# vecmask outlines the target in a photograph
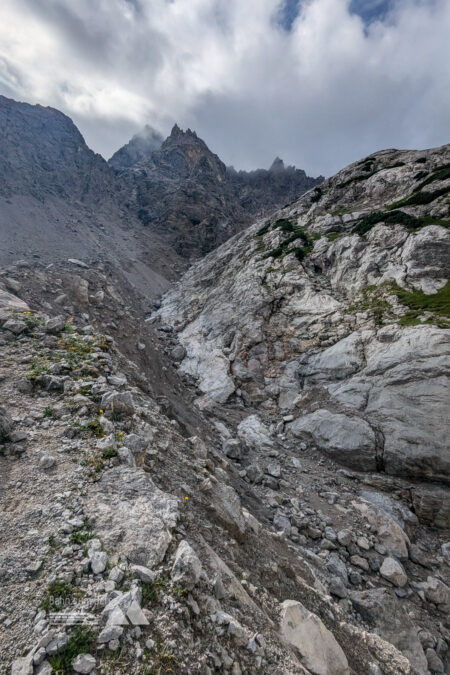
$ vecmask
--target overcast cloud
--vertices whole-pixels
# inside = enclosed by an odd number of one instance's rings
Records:
[[[450,0],[223,0],[0,0],[0,93],[17,99],[57,107],[72,117],[92,148],[108,157],[147,122],[165,134],[174,122],[194,129],[226,163],[242,169],[269,166],[276,154],[313,174],[329,175],[350,162],[384,147],[424,148],[450,142]]]

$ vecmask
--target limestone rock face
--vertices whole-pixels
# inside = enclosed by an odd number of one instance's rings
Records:
[[[193,266],[178,285],[165,295],[158,313],[162,322],[175,328],[188,355],[180,369],[196,377],[203,394],[228,399],[244,406],[251,405],[272,416],[294,414],[295,423],[287,427],[288,434],[308,433],[318,447],[344,465],[363,470],[383,469],[387,474],[419,480],[449,483],[450,468],[447,446],[450,428],[446,411],[449,384],[450,324],[444,308],[449,270],[450,230],[439,223],[448,218],[446,166],[450,159],[450,145],[420,153],[409,151],[384,151],[351,165],[266,221],[259,221]],[[436,189],[429,204],[406,204],[411,194]],[[415,183],[419,159],[426,186]]]
[[[280,636],[283,641],[295,648],[300,655],[302,662],[308,670],[315,675],[349,675],[350,672],[345,654],[333,635],[316,615],[308,611],[299,601],[287,600],[281,604]]]

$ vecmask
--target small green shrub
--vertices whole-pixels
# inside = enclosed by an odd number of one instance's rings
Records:
[[[87,423],[87,428],[94,436],[98,438],[103,437],[105,433],[103,427],[100,422],[97,416],[91,420]]]
[[[268,222],[259,229],[256,234],[258,236],[262,236],[266,234],[269,230],[271,225],[270,222]]]
[[[450,178],[450,164],[446,164],[433,170],[431,175],[427,178],[418,186],[417,190],[420,190],[427,185],[435,181],[442,181]]]
[[[329,241],[331,242],[337,239],[342,236],[342,233],[340,232],[331,232],[326,235],[326,236],[328,240]]]
[[[95,649],[96,645],[96,635],[90,626],[78,626],[73,630],[67,643],[63,649],[56,655],[49,657],[49,661],[54,671],[57,675],[69,675],[73,672],[72,663],[79,654],[88,653]]]
[[[44,411],[43,416],[45,418],[54,418],[55,416],[55,410],[53,407],[49,406],[47,406]]]
[[[167,582],[163,577],[159,577],[153,582],[142,582],[142,606],[147,606],[151,602],[157,602],[159,598],[159,594],[165,587]]]
[[[64,580],[56,580],[47,587],[45,595],[41,604],[41,608],[47,611],[57,611],[63,603],[72,599],[74,592],[74,588],[71,584]]]
[[[373,228],[377,223],[382,222],[386,224],[401,224],[405,226],[410,230],[416,230],[422,227],[433,224],[440,225],[447,228],[450,224],[450,221],[441,220],[430,216],[416,217],[399,210],[384,212],[374,212],[365,217],[353,228],[353,232],[361,235],[365,234]]]
[[[323,196],[323,192],[322,188],[318,187],[316,187],[315,189],[314,187],[314,192],[311,197],[311,202],[314,203],[318,202],[321,198]]]
[[[118,456],[118,453],[116,449],[112,447],[110,447],[102,450],[101,455],[103,459],[107,460]]]

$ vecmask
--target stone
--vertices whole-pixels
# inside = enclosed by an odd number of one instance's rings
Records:
[[[144,438],[133,433],[132,434],[128,434],[124,440],[126,446],[133,454],[137,454],[143,452],[147,449],[149,442]]]
[[[336,596],[339,598],[345,598],[349,595],[347,589],[344,584],[342,579],[339,577],[335,577],[330,580],[329,585],[329,589],[331,594]]]
[[[347,529],[341,529],[337,534],[337,539],[340,545],[347,547],[352,541],[352,534],[351,530]]]
[[[45,331],[50,334],[58,335],[64,330],[65,326],[65,319],[62,317],[56,317],[49,320],[45,325]]]
[[[33,664],[34,648],[24,657],[18,658],[13,661],[11,668],[11,675],[33,675],[34,670],[33,668]]]
[[[431,525],[443,529],[450,529],[450,491],[446,488],[442,488],[438,486],[420,484],[422,485],[413,486],[411,490],[413,506],[420,523],[427,525]]]
[[[406,585],[408,580],[405,571],[400,563],[395,559],[390,557],[386,557],[383,562],[380,568],[380,574],[394,585],[401,588]]]
[[[246,631],[242,625],[231,615],[222,611],[217,611],[212,615],[212,620],[219,626],[227,626],[227,632],[236,643],[240,646],[245,646],[248,642],[248,637]]]
[[[104,644],[116,639],[120,638],[122,635],[124,630],[123,626],[119,625],[109,625],[104,628],[99,634],[97,638],[97,644]]]
[[[118,584],[119,583],[121,582],[124,577],[124,572],[120,567],[116,566],[110,570],[108,577],[109,580],[114,582]]]
[[[171,575],[173,582],[181,585],[190,590],[198,583],[202,572],[202,565],[196,553],[186,540],[182,540],[177,549]]]
[[[88,556],[90,560],[90,566],[93,574],[97,575],[103,573],[106,567],[108,561],[108,557],[105,551],[96,551],[88,550]]]
[[[299,654],[303,665],[314,675],[349,675],[350,672],[347,659],[342,649],[332,634],[325,626],[319,617],[306,609],[299,601],[287,600],[281,604],[280,630],[280,637],[282,641],[295,648]]]
[[[269,462],[266,469],[266,473],[270,476],[277,479],[281,477],[281,466],[279,462]]]
[[[435,673],[445,673],[444,665],[442,661],[437,654],[434,649],[428,648],[425,653],[429,670]]]
[[[57,654],[64,649],[68,641],[68,635],[64,633],[60,633],[53,638],[48,644],[46,648],[47,655],[51,656]]]
[[[369,567],[368,561],[364,558],[358,555],[352,555],[350,558],[350,563],[368,572],[370,568]]]
[[[392,593],[385,588],[378,588],[374,589],[368,589],[361,592],[352,590],[348,593],[355,609],[364,621],[368,622],[379,635],[402,652],[407,658],[416,673],[427,673],[427,667],[426,658],[419,639],[418,629],[410,615],[404,603],[399,601]]]
[[[26,331],[28,325],[23,321],[11,318],[6,321],[3,325],[3,329],[9,331],[15,335],[19,335]]]
[[[356,542],[359,548],[366,551],[370,550],[371,546],[369,541],[368,541],[367,537],[363,536],[359,537],[358,537]]]
[[[121,415],[129,416],[133,415],[135,411],[135,407],[132,396],[130,392],[116,392],[108,392],[104,394],[101,401],[100,408],[106,413],[115,413]]]
[[[54,671],[51,665],[48,661],[45,661],[41,664],[36,669],[35,668],[34,675],[51,675],[55,672]]]
[[[44,453],[40,456],[39,461],[39,467],[42,469],[48,469],[54,466],[56,462],[56,458],[46,453]]]
[[[375,433],[367,422],[358,417],[334,413],[324,409],[320,409],[312,413],[299,418],[289,425],[289,429],[295,437],[310,436],[321,450],[339,463],[357,470],[372,471],[376,469],[376,452]]]
[[[239,440],[231,438],[227,440],[223,443],[223,450],[226,456],[232,459],[239,460],[242,458],[242,450],[241,445]]]
[[[345,564],[341,559],[338,554],[333,552],[328,557],[326,565],[328,570],[332,575],[340,577],[345,585],[348,583],[348,575],[347,568]]]
[[[170,358],[176,362],[180,362],[186,357],[187,353],[185,348],[182,345],[178,345],[172,349],[170,353]]]
[[[450,606],[450,588],[442,581],[436,577],[428,576],[426,582],[420,582],[419,587],[424,593],[427,600],[436,604],[437,605]]]
[[[369,524],[377,530],[377,539],[382,543],[389,555],[400,560],[408,560],[408,547],[410,542],[408,537],[397,521],[384,510],[362,499],[352,501],[352,506],[365,516]]]
[[[230,532],[234,536],[238,539],[242,539],[246,529],[246,521],[243,515],[241,505],[241,501],[239,496],[232,486],[222,481],[213,482],[208,477],[201,486],[201,491],[208,496],[211,506],[217,518]]]
[[[96,665],[96,659],[92,655],[88,654],[80,654],[73,660],[72,666],[75,672],[84,675],[86,675],[92,672]]]
[[[86,505],[86,510],[89,514],[93,529],[101,535],[104,548],[110,550],[133,563],[151,568],[162,561],[172,538],[171,530],[175,527],[178,516],[178,502],[176,498],[163,492],[157,488],[148,474],[139,469],[121,465],[104,472],[99,481],[92,486]]]
[[[273,523],[275,530],[283,532],[287,536],[289,536],[291,529],[291,524],[289,518],[281,512],[277,512],[274,517]]]
[[[273,447],[273,442],[269,435],[269,431],[266,426],[256,414],[247,417],[237,426],[237,434],[242,443],[251,449],[254,449],[258,451],[265,449],[269,449]]]
[[[137,575],[139,579],[145,583],[153,583],[157,576],[156,572],[152,571],[147,567],[139,565],[131,565],[131,572]]]
[[[432,563],[431,559],[427,556],[425,552],[416,545],[414,544],[410,544],[409,549],[409,556],[412,561],[420,565],[425,568],[432,569]]]

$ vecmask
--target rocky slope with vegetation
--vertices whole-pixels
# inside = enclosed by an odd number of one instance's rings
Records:
[[[237,675],[426,675],[448,671],[450,636],[450,513],[447,432],[449,313],[448,301],[450,146],[422,152],[384,151],[346,168],[270,218],[262,219],[197,263],[158,301],[152,314],[146,288],[136,284],[127,264],[112,256],[46,260],[24,256],[0,267],[0,673],[19,675],[94,673],[113,675],[220,674]]]

